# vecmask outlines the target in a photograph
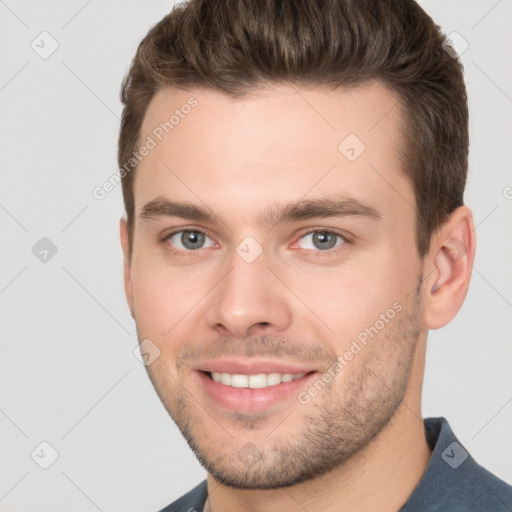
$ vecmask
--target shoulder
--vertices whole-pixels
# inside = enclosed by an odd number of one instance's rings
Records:
[[[463,486],[466,488],[469,500],[467,505],[471,505],[472,510],[492,510],[498,512],[508,512],[512,510],[512,487],[481,466],[477,466],[471,474],[471,479]]]
[[[469,463],[465,471],[460,473],[459,477],[454,479],[450,494],[447,496],[443,506],[448,506],[450,511],[457,512],[469,511],[474,512],[510,512],[512,509],[512,487],[478,464],[473,460],[468,459]]]
[[[478,464],[455,436],[445,418],[430,418],[424,419],[426,438],[432,450],[431,459],[423,476],[417,487],[400,512],[408,512],[422,510],[432,512],[444,512],[448,510],[452,512],[489,512],[510,512],[512,508],[512,487]]]
[[[161,512],[202,512],[206,500],[207,492],[207,482],[205,480],[187,493],[160,511]]]

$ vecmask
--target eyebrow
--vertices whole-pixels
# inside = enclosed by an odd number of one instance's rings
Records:
[[[302,200],[284,205],[273,205],[259,217],[259,221],[261,225],[270,229],[275,225],[290,222],[306,220],[317,218],[344,217],[358,217],[378,221],[382,218],[378,210],[353,198],[345,197],[326,197],[309,200]],[[219,223],[226,224],[223,219],[209,208],[188,203],[173,201],[167,198],[160,196],[147,203],[142,209],[138,218],[148,220],[154,220],[164,217],[176,217],[198,222]]]

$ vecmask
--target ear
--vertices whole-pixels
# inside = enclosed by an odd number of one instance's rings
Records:
[[[129,236],[126,218],[120,218],[120,237],[122,249],[124,257],[124,284],[125,294],[132,318],[135,318],[134,314],[133,297],[133,290],[131,274],[131,260]]]
[[[475,253],[476,242],[472,212],[465,206],[461,206],[454,211],[433,236],[431,240],[431,246],[426,260],[429,264],[424,265],[423,285],[424,289],[424,300],[423,323],[427,329],[437,329],[447,324],[454,318],[464,302],[469,286]]]

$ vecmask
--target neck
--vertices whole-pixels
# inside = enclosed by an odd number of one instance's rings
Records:
[[[407,500],[419,482],[428,464],[431,453],[426,441],[421,411],[421,384],[423,379],[424,357],[424,343],[418,343],[414,368],[419,370],[411,378],[404,400],[387,426],[362,450],[341,466],[326,474],[309,481],[285,488],[269,490],[242,490],[230,488],[219,484],[209,473],[207,479],[209,497],[203,512],[213,512],[217,510],[228,512],[243,510],[250,512],[269,512],[277,510],[320,512],[361,512],[371,510],[378,510],[382,512],[396,512]]]

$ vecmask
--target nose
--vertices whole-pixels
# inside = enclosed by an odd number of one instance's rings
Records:
[[[292,317],[290,292],[276,276],[276,269],[269,270],[265,252],[255,261],[248,263],[235,252],[230,259],[230,269],[225,276],[212,291],[209,310],[206,316],[209,327],[215,329],[219,334],[241,338],[262,333],[275,334],[286,330],[290,325]]]

